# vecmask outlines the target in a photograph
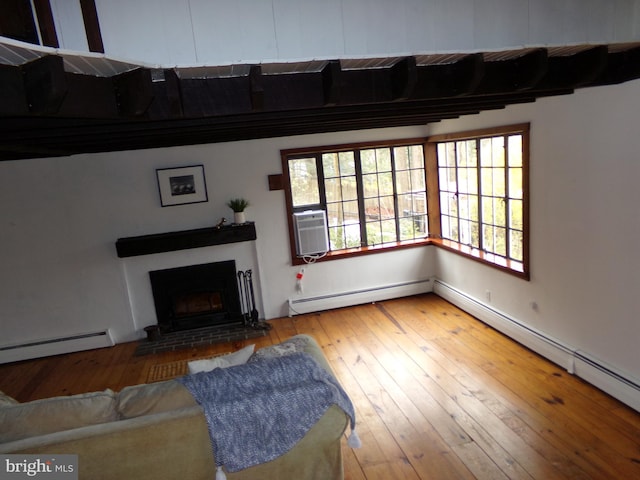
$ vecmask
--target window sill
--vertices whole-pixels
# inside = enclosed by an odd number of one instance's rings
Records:
[[[392,251],[400,249],[412,248],[429,245],[431,240],[425,238],[425,239],[389,243],[366,247],[361,247],[329,252],[324,256],[314,261],[316,262],[322,262],[373,254]],[[303,265],[306,263],[304,259],[300,257],[295,257],[291,260],[293,265]]]
[[[480,263],[526,280],[530,279],[529,273],[525,268],[525,264],[521,262],[516,262],[463,245],[449,240],[425,238],[419,240],[389,243],[375,246],[355,248],[329,252],[324,256],[315,260],[314,262],[322,262],[392,251],[400,249],[411,248],[432,245],[460,255]],[[293,265],[303,265],[307,263],[302,257],[295,257],[291,260]]]
[[[530,279],[528,271],[523,262],[518,262],[506,259],[497,255],[484,252],[477,249],[448,240],[440,239],[431,239],[429,243],[446,250],[460,255],[483,264],[526,280]]]

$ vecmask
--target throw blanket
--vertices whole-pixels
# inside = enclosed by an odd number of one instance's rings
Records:
[[[284,357],[264,358],[247,364],[185,376],[178,379],[191,393],[204,410],[219,475],[223,464],[227,471],[232,472],[272,460],[290,450],[320,418],[333,403],[350,415],[352,432],[351,445],[358,446],[359,440],[355,431],[355,415],[352,403],[338,382],[307,353],[295,353]]]

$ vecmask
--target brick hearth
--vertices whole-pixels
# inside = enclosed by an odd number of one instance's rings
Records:
[[[265,336],[269,329],[269,325],[261,322],[257,328],[243,325],[224,327],[216,326],[200,328],[167,333],[162,334],[159,339],[151,341],[147,339],[141,341],[136,350],[135,355],[138,356],[187,349],[195,347],[243,340]]]

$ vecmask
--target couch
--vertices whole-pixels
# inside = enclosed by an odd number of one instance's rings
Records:
[[[117,393],[110,390],[66,397],[58,397],[19,404],[6,396],[0,398],[0,454],[78,454],[79,479],[169,479],[210,480],[215,477],[216,469],[206,422],[202,409],[183,385],[175,380],[126,387]],[[320,419],[292,449],[274,460],[231,473],[227,473],[228,480],[271,479],[326,480],[343,478],[341,439],[349,423],[349,415],[333,404]],[[297,346],[312,356],[331,374],[331,369],[314,339],[305,335],[299,335],[282,344],[267,349]],[[264,353],[265,349],[259,349],[256,354]]]

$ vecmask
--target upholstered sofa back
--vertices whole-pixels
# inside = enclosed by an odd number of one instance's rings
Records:
[[[110,390],[79,395],[47,399],[21,404],[8,397],[0,395],[0,453],[47,454],[75,454],[79,456],[79,478],[123,479],[130,478],[155,480],[181,478],[209,480],[215,476],[215,465],[205,418],[202,410],[184,386],[175,380],[131,386],[115,394]],[[293,449],[276,460],[227,475],[228,480],[291,478],[303,480],[342,479],[341,438],[348,424],[348,415],[333,405]],[[304,350],[313,356],[330,372],[330,368],[316,342],[309,336],[297,336],[305,341]],[[290,344],[255,354],[269,354],[288,349]]]

